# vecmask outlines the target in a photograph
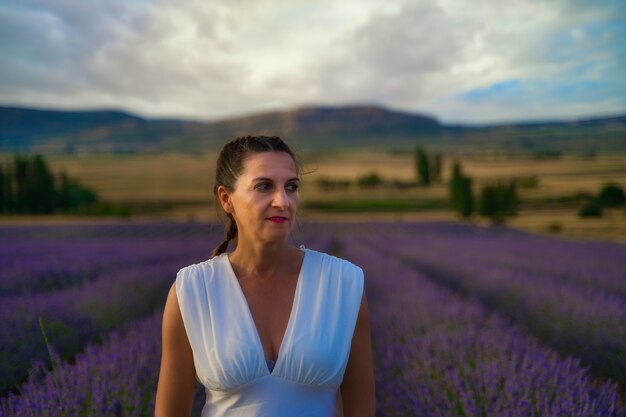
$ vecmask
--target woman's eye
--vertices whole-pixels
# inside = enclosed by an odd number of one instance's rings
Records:
[[[290,183],[292,184],[287,184],[285,188],[286,188],[286,190],[290,192],[294,192],[298,190],[299,186],[299,185],[295,183]]]
[[[255,186],[255,190],[256,189],[263,191],[270,189],[271,185],[270,184],[266,182],[261,182],[263,183],[259,183]]]

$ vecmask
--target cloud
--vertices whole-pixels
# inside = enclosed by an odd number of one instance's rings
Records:
[[[424,97],[439,93],[443,83],[441,75],[450,73],[458,61],[464,59],[466,38],[474,29],[474,24],[461,18],[451,17],[434,2],[412,2],[392,11],[373,12],[363,24],[337,36],[329,42],[312,58],[307,66],[311,70],[301,74],[287,73],[275,75],[272,81],[277,84],[279,80],[288,80],[292,86],[300,85],[299,91],[305,91],[309,100],[332,102],[347,102],[364,101],[403,105],[414,103]]]
[[[60,107],[121,107],[149,115],[172,115],[211,118],[304,104],[380,103],[396,109],[431,112],[446,120],[493,120],[626,110],[626,80],[621,74],[626,63],[626,2],[614,0],[591,2],[579,0],[556,0],[551,2],[480,0],[469,3],[458,0],[343,1],[234,0],[227,2],[144,0],[39,1],[25,0],[14,4],[0,3],[0,98],[1,102]]]
[[[285,91],[299,91],[307,101],[334,103],[367,102],[382,103],[393,107],[439,114],[444,120],[485,121],[568,114],[582,115],[604,111],[613,112],[625,109],[623,77],[618,72],[623,63],[624,47],[617,39],[625,39],[624,26],[615,23],[623,20],[623,7],[614,2],[610,5],[592,5],[567,1],[542,3],[521,1],[503,3],[492,0],[479,0],[468,6],[461,2],[441,0],[437,2],[415,1],[401,4],[393,10],[373,11],[362,24],[336,36],[310,60],[307,72],[285,72],[273,75],[270,84],[284,87]],[[480,91],[481,101],[476,100]]]
[[[219,10],[203,6],[199,3],[188,2],[182,9],[171,3],[165,4],[112,0],[104,2],[38,3],[25,6],[4,6],[0,15],[7,35],[5,45],[17,45],[13,48],[2,47],[2,59],[7,70],[2,77],[1,97],[27,101],[47,96],[54,99],[54,104],[68,106],[85,104],[91,101],[96,105],[125,103],[127,108],[136,106],[140,109],[177,108],[181,111],[192,110],[190,105],[199,104],[227,107],[236,103],[227,98],[236,94],[241,80],[250,75],[247,68],[239,63],[229,50],[230,44],[227,36],[221,36],[223,19]]]

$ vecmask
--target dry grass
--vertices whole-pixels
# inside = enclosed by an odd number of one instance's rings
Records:
[[[78,178],[86,185],[95,189],[104,200],[116,202],[175,201],[209,201],[212,197],[213,178],[215,167],[215,155],[192,155],[171,154],[155,156],[90,156],[68,157],[50,157],[49,162],[55,172],[65,169],[70,176]]]
[[[508,222],[508,226],[542,234],[550,234],[568,238],[585,239],[610,240],[626,244],[626,212],[622,209],[605,210],[601,218],[590,218],[580,219],[574,210],[562,209],[558,210],[546,210],[525,212]]]
[[[50,157],[50,163],[55,171],[65,169],[70,175],[81,179],[85,184],[94,188],[104,199],[118,202],[131,201],[199,201],[211,199],[215,154],[193,155],[170,154],[155,156],[108,156]],[[594,159],[582,159],[575,157],[566,157],[556,160],[544,160],[512,159],[488,157],[472,157],[461,160],[463,171],[476,180],[476,186],[498,179],[517,177],[538,176],[539,188],[521,190],[523,197],[533,198],[572,195],[578,192],[596,193],[603,182],[613,181],[626,187],[626,155],[600,156]],[[414,179],[413,157],[408,154],[389,154],[366,151],[356,151],[331,154],[304,155],[303,199],[337,198],[315,188],[315,180],[321,177],[342,178],[353,180],[370,172],[377,172],[385,178],[407,181]],[[444,198],[448,195],[446,186],[442,184],[427,188],[419,188],[401,191],[402,196],[420,198]],[[398,195],[398,190],[363,190],[354,187],[341,193],[346,196],[363,197],[365,193],[374,198],[385,198]],[[444,159],[443,173],[444,181],[448,179],[452,161]]]
[[[48,158],[54,171],[66,170],[70,176],[78,178],[85,184],[96,190],[103,199],[119,203],[162,202],[196,203],[191,205],[179,205],[163,216],[175,220],[214,220],[216,216],[211,193],[216,155],[167,154],[155,156],[60,156]],[[572,196],[578,193],[596,193],[604,182],[616,182],[626,189],[626,155],[601,155],[592,159],[569,156],[552,160],[513,159],[501,156],[469,156],[460,158],[464,173],[473,178],[475,195],[481,185],[498,179],[537,176],[539,184],[537,188],[521,188],[518,192],[522,201]],[[321,177],[354,179],[371,172],[376,172],[386,179],[408,181],[415,179],[412,154],[393,154],[363,150],[328,153],[306,153],[302,155],[304,170],[301,198],[303,202],[342,199],[378,199],[395,198],[444,200],[449,195],[446,183],[400,190],[387,188],[363,191],[354,185],[347,190],[330,192],[318,189],[314,182]],[[607,211],[602,218],[582,219],[577,216],[577,207],[546,210],[523,211],[509,222],[510,226],[538,232],[578,238],[594,238],[626,241],[626,216],[623,210]],[[361,220],[415,221],[422,220],[455,220],[455,214],[446,210],[433,212],[398,213],[329,214],[303,211],[301,217],[305,219],[334,221]],[[443,175],[447,181],[451,168],[452,160],[444,156]],[[19,221],[19,217],[2,218],[2,223]],[[486,224],[486,220],[476,218],[476,224]]]

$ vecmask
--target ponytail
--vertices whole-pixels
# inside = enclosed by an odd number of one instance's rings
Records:
[[[229,242],[236,239],[238,232],[237,225],[231,213],[227,213],[227,218],[228,216],[227,222],[225,227],[226,235],[226,239],[219,245],[214,249],[212,253],[212,258],[220,255],[226,251],[229,245]]]
[[[247,157],[253,154],[265,152],[286,152],[293,159],[298,175],[300,171],[300,165],[289,146],[278,137],[274,136],[246,136],[244,137],[239,137],[225,144],[220,153],[217,160],[215,183],[213,189],[213,193],[215,197],[215,205],[219,215],[221,211],[218,203],[217,192],[219,187],[224,186],[230,193],[234,190],[236,185],[237,179],[244,170],[244,164]],[[212,251],[212,257],[218,256],[225,252],[228,248],[230,241],[237,239],[238,232],[236,223],[231,213],[227,213],[226,234],[226,239]]]

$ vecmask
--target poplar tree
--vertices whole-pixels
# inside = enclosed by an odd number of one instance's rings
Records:
[[[418,147],[415,152],[415,165],[418,183],[424,185],[430,185],[430,175],[431,169],[429,168],[429,164],[428,157],[425,151],[422,147]]]
[[[30,194],[29,199],[31,202],[30,212],[37,213],[51,213],[54,211],[56,195],[55,195],[54,178],[45,161],[41,155],[36,155],[32,160],[31,165],[32,173],[32,177],[29,189]]]
[[[55,178],[42,155],[36,155],[31,158],[15,155],[12,165],[0,166],[0,213],[23,213],[46,214],[52,213],[59,208],[65,212],[73,208],[98,202],[98,198],[95,192],[83,186],[77,181],[69,178],[65,172],[61,173],[58,186],[55,182]]]
[[[450,200],[453,209],[458,212],[461,217],[468,217],[472,215],[474,209],[473,205],[472,186],[472,179],[463,175],[460,162],[455,161],[452,167],[452,171],[451,180],[449,184]]]
[[[429,171],[430,182],[439,182],[441,179],[442,157],[441,153],[436,153],[431,156],[433,157],[428,158],[431,162],[429,163],[430,173]]]
[[[22,213],[27,211],[28,201],[28,161],[20,155],[15,155],[14,160],[14,174],[15,180],[14,203],[15,212]]]
[[[5,193],[5,178],[2,165],[0,165],[0,213],[2,213],[6,211],[7,210],[6,206]]]

